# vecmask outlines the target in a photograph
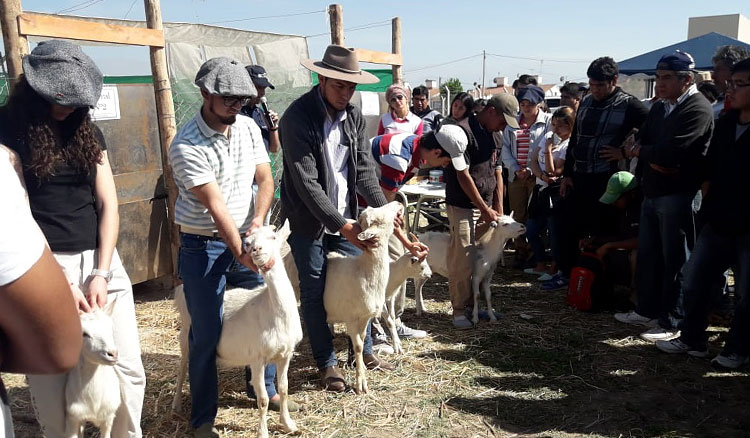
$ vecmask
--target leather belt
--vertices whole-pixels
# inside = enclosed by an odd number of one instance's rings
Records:
[[[180,225],[180,232],[187,234],[197,235],[199,236],[208,237],[214,239],[222,239],[218,232],[213,231],[208,229],[204,229],[194,228],[186,226]]]

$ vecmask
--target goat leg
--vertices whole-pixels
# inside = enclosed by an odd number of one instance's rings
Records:
[[[113,425],[115,414],[113,413],[112,415],[108,416],[106,420],[101,424],[100,428],[100,438],[111,438],[111,432]],[[80,435],[83,436],[83,434]]]
[[[422,292],[422,288],[426,281],[426,279],[420,278],[415,278],[414,280],[415,294],[416,310],[415,312],[417,316],[421,316],[423,312],[424,308]]]
[[[265,365],[261,362],[250,363],[252,375],[252,383],[256,396],[259,413],[260,417],[257,435],[258,438],[268,438],[267,417],[267,413],[269,401],[268,395],[266,391],[264,379],[264,373]]]
[[[182,391],[185,379],[187,374],[189,354],[188,335],[190,326],[185,327],[185,320],[183,322],[178,336],[181,354],[178,369],[175,387],[175,392],[172,404],[172,410],[174,414],[181,416],[182,405]]]
[[[493,264],[491,269],[486,275],[481,284],[484,294],[487,305],[487,311],[489,315],[490,322],[496,322],[495,312],[493,311],[491,299],[491,290],[490,286],[491,280],[497,264]]]
[[[367,325],[365,322],[363,329],[359,330],[352,328],[350,333],[350,337],[352,341],[355,357],[356,371],[355,393],[360,394],[367,393],[366,369],[363,358],[364,339],[366,335]],[[350,323],[346,325],[349,327]]]
[[[474,303],[472,315],[472,323],[476,325],[479,320],[479,303],[480,287],[481,277],[478,269],[475,269],[472,278],[472,285],[473,303]]]
[[[403,353],[403,351],[400,339],[398,335],[397,330],[395,323],[395,295],[385,300],[384,310],[381,315],[385,321],[390,333],[393,344],[394,353],[399,354]]]
[[[298,431],[296,424],[289,414],[288,405],[288,370],[290,361],[292,356],[290,355],[276,361],[277,371],[278,391],[280,398],[280,423],[284,432],[287,433],[294,433]]]

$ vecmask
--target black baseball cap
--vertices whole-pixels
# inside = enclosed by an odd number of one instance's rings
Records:
[[[246,68],[254,84],[261,87],[268,87],[272,89],[276,89],[275,88],[268,79],[266,70],[262,66],[258,65],[250,65],[245,67]]]

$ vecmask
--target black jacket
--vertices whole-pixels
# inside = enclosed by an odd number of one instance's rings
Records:
[[[705,156],[713,131],[713,113],[711,105],[701,93],[695,93],[684,100],[665,117],[666,106],[660,101],[653,105],[640,132],[639,172],[641,176],[641,186],[645,197],[654,197],[680,193],[696,192],[699,188],[706,164]],[[651,164],[658,166],[661,170],[654,169]]]
[[[746,130],[740,137],[736,139],[738,116],[737,111],[730,111],[716,120],[716,125],[709,149],[709,163],[707,175],[707,179],[710,183],[708,191],[702,202],[701,214],[707,222],[712,225],[715,231],[729,235],[738,235],[750,232],[750,186],[747,182],[747,173],[746,166],[750,159],[750,129]]]
[[[282,214],[289,220],[291,230],[311,238],[319,238],[324,232],[324,228],[335,231],[346,225],[346,220],[337,210],[328,197],[329,178],[324,147],[324,125],[326,118],[326,109],[318,90],[317,86],[293,102],[285,112],[279,124],[283,155],[283,175],[281,185]],[[377,207],[384,205],[386,201],[378,182],[369,143],[365,137],[365,122],[359,109],[349,104],[346,108],[347,116],[343,124],[341,141],[350,147],[348,166],[349,209],[355,216],[357,211],[356,193],[360,193],[370,206]]]

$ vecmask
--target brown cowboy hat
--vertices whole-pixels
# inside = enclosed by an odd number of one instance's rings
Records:
[[[375,75],[360,69],[357,55],[354,49],[336,45],[329,45],[327,48],[321,61],[314,61],[310,59],[302,60],[301,65],[310,70],[324,77],[351,82],[358,84],[373,84],[380,81]]]

